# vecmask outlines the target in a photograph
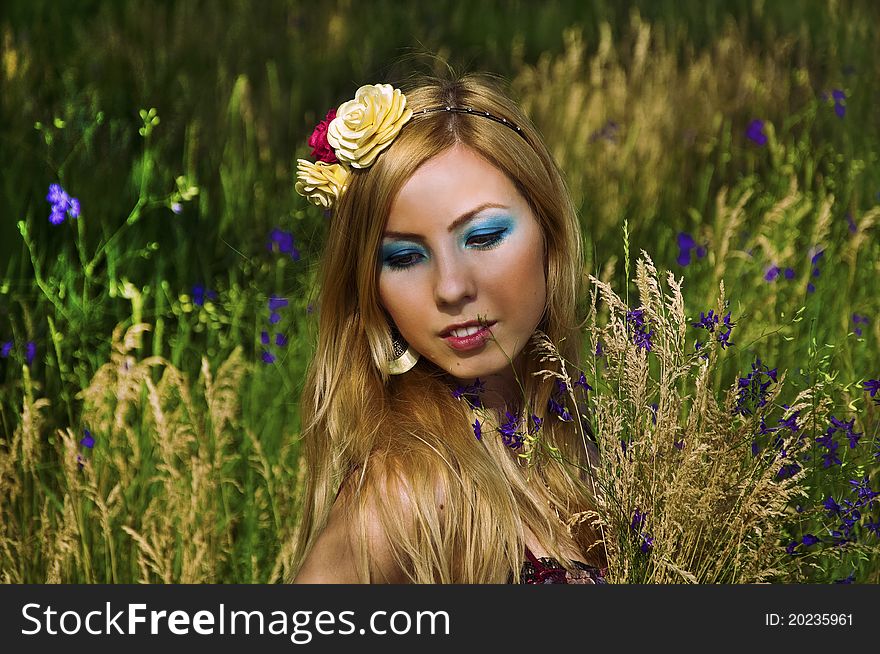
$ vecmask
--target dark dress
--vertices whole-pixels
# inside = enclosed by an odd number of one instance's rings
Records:
[[[578,561],[571,561],[574,571],[568,571],[560,565],[556,559],[548,557],[538,558],[526,547],[527,561],[523,564],[520,574],[520,583],[527,584],[607,584],[603,575],[604,571]]]

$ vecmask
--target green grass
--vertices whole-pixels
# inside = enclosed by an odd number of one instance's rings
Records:
[[[7,219],[0,222],[0,342],[15,340],[11,355],[0,360],[0,461],[0,486],[12,490],[0,504],[6,541],[25,547],[48,534],[60,544],[29,561],[0,556],[0,571],[27,581],[129,581],[142,573],[121,528],[146,529],[152,498],[203,497],[180,487],[174,469],[191,482],[186,456],[210,463],[205,476],[222,489],[209,508],[223,520],[191,529],[206,540],[212,572],[190,564],[185,543],[169,537],[173,577],[259,582],[274,578],[296,524],[297,400],[314,335],[314,277],[327,218],[292,191],[296,157],[307,155],[306,137],[327,109],[348,98],[360,84],[397,79],[419,66],[419,52],[438,52],[460,67],[505,75],[563,166],[583,220],[590,271],[628,294],[620,233],[627,219],[631,258],[645,248],[659,267],[683,276],[687,313],[694,318],[711,307],[722,278],[737,327],[716,373],[719,388],[746,374],[755,358],[787,372],[792,394],[826,380],[834,416],[855,419],[866,452],[878,435],[878,409],[857,384],[880,377],[880,300],[873,288],[880,269],[880,124],[874,118],[880,91],[880,65],[874,32],[880,13],[873,2],[634,2],[397,3],[222,2],[208,10],[196,2],[11,2],[0,17],[0,158],[4,162],[0,190]],[[214,373],[241,346],[243,359],[235,418],[215,432],[208,403],[179,418],[198,437],[163,468],[150,408],[134,401],[124,423],[144,451],[144,470],[127,470],[111,455],[125,429],[108,427],[114,404],[87,405],[81,393],[112,358],[112,330],[147,322],[137,357],[158,356],[184,375],[197,400],[203,359]],[[96,435],[92,464],[106,473],[98,487],[106,500],[117,477],[129,484],[111,520],[112,538],[94,521],[95,497],[71,475],[65,442],[81,438],[86,427]],[[810,473],[811,503],[821,503],[826,492],[841,492],[855,474],[867,474],[877,489],[877,460],[848,454],[843,468]],[[82,218],[54,227],[48,223],[47,187],[56,181],[82,201]],[[876,563],[820,562],[816,580],[843,577],[855,565],[859,581],[877,577]],[[301,260],[266,251],[268,233],[276,226],[294,233]],[[675,237],[684,230],[707,247],[707,255],[681,268]],[[263,330],[289,338],[272,366],[261,362]],[[767,120],[769,143],[761,148],[743,136],[750,120]],[[268,325],[268,297],[289,298],[278,325]],[[845,89],[846,113],[842,120],[822,94]],[[195,283],[217,291],[217,299],[198,306],[191,301]],[[795,279],[762,280],[772,263],[794,269]],[[811,278],[810,248],[824,248],[819,277]],[[37,359],[24,371],[24,343],[36,342]],[[139,112],[154,107],[161,121],[147,128]],[[861,337],[854,335],[853,313],[869,316]],[[32,425],[22,409],[46,397]],[[619,126],[612,138],[595,137],[610,120]],[[33,435],[33,455],[23,459],[22,436]],[[199,194],[181,200],[191,185]]]

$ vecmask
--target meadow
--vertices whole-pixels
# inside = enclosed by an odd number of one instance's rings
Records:
[[[0,581],[7,583],[278,583],[288,575],[304,470],[298,459],[298,394],[315,340],[316,269],[328,217],[293,191],[296,158],[310,156],[306,140],[327,109],[349,98],[358,86],[431,71],[437,54],[459,68],[501,74],[547,141],[568,182],[583,224],[590,293],[582,299],[591,350],[580,399],[573,397],[575,373],[559,379],[573,406],[587,402],[604,461],[596,477],[608,500],[594,516],[606,533],[613,582],[880,583],[880,246],[880,49],[876,48],[880,9],[872,0],[583,2],[325,2],[34,0],[5,3],[0,18],[0,194],[5,217],[0,223]]]

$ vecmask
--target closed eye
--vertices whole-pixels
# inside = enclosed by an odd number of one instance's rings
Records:
[[[384,262],[385,266],[392,269],[399,270],[408,268],[418,263],[422,255],[417,252],[405,252],[403,253],[394,255],[386,258]]]
[[[507,230],[503,229],[494,232],[477,234],[470,236],[467,240],[467,245],[479,249],[491,249],[500,243],[505,237]]]

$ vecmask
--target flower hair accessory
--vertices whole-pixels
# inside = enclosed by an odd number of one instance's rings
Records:
[[[388,84],[364,85],[358,89],[354,99],[345,102],[335,110],[330,110],[314,130],[308,141],[316,162],[298,158],[295,191],[316,205],[328,209],[332,207],[346,187],[352,168],[365,169],[372,165],[379,154],[391,144],[405,124],[414,116],[444,111],[483,117],[509,127],[525,139],[524,131],[510,120],[471,107],[445,106],[431,107],[414,112],[408,108],[405,94]]]
[[[357,91],[354,99],[344,103],[336,110],[331,110],[316,128],[309,140],[313,155],[318,161],[314,163],[298,158],[295,190],[313,203],[326,209],[332,206],[346,187],[351,168],[367,168],[375,162],[377,156],[392,143],[402,127],[412,116],[412,110],[408,109],[405,96],[398,90],[387,84],[361,86]]]

